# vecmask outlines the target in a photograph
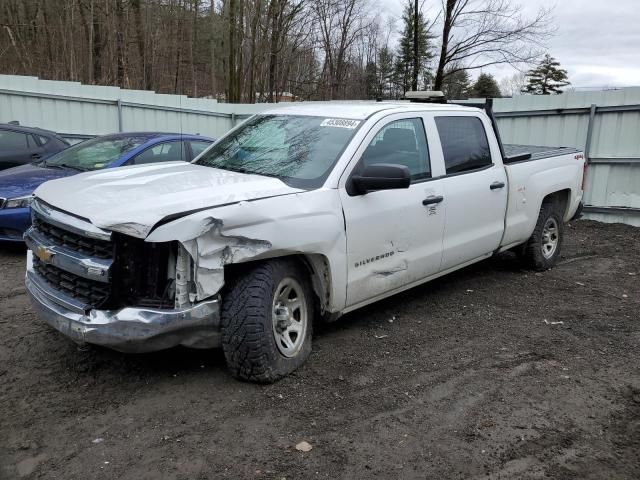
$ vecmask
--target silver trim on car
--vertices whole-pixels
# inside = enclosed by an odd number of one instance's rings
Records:
[[[218,298],[198,303],[187,308],[170,310],[125,307],[119,310],[96,310],[80,311],[64,299],[60,292],[51,289],[34,274],[32,264],[32,256],[28,254],[27,265],[26,286],[32,305],[42,319],[51,326],[77,343],[100,345],[122,352],[139,353],[160,350],[180,345],[196,348],[208,348],[219,347],[221,343],[220,324],[220,304]]]
[[[33,268],[33,254],[30,249],[27,252],[27,261],[26,282],[31,284],[39,291],[42,296],[46,297],[49,301],[59,305],[72,312],[83,314],[89,310],[91,306],[56,289],[49,285]]]
[[[87,221],[56,209],[41,201],[36,196],[31,205],[32,211],[36,216],[40,216],[47,222],[55,226],[72,232],[81,235],[96,239],[108,241],[111,240],[111,232],[99,228]]]
[[[102,259],[86,255],[70,249],[53,244],[31,227],[24,235],[24,240],[28,247],[38,258],[41,262],[55,266],[61,269],[87,279],[109,284],[110,278],[110,270],[113,263],[113,259]]]

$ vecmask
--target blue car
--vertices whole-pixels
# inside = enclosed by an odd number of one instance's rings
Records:
[[[181,160],[191,161],[209,146],[214,140],[203,136],[160,133],[154,132],[141,132],[137,133],[121,133],[98,137],[72,146],[41,161],[0,171],[0,241],[19,242],[23,241],[23,234],[31,224],[30,211],[29,207],[34,190],[46,181],[87,171],[131,165]]]

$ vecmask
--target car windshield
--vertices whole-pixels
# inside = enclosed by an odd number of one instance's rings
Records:
[[[281,115],[259,115],[250,119],[202,154],[195,164],[239,172],[277,177],[292,186],[302,188],[317,188],[321,186],[341,153],[353,136],[361,122],[357,120],[303,116]]]
[[[130,137],[119,137],[115,138],[107,137],[99,137],[85,141],[70,147],[46,159],[46,166],[57,166],[70,168],[80,170],[93,170],[104,168],[127,152],[149,141],[148,137],[136,136]]]

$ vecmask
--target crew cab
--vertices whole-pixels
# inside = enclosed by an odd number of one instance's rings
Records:
[[[576,215],[581,204],[585,163],[583,152],[570,148],[502,146],[492,116],[479,108],[442,104],[400,103],[336,103],[282,107],[253,116],[207,149],[194,162],[131,166],[50,181],[37,188],[32,206],[33,226],[25,235],[29,248],[26,283],[34,307],[45,321],[78,343],[96,344],[125,352],[141,352],[181,345],[198,348],[222,347],[231,373],[244,380],[274,382],[299,367],[310,354],[313,322],[335,320],[343,314],[512,248],[533,269],[550,269],[557,260],[564,237],[563,224]]]

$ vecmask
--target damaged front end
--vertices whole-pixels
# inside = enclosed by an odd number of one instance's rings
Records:
[[[179,265],[185,269],[188,254],[193,269],[188,271],[190,275],[189,280],[194,282],[195,291],[190,293],[190,301],[203,300],[217,293],[224,284],[224,267],[229,264],[240,263],[248,259],[252,259],[271,250],[273,246],[269,241],[249,238],[244,236],[230,235],[223,232],[223,222],[219,219],[208,216],[197,219],[189,218],[189,221],[179,222],[177,226],[169,225],[165,230],[161,227],[150,235],[146,242],[153,242],[162,242],[174,237],[181,247],[178,252],[180,259]]]
[[[198,348],[219,347],[219,299],[215,294],[202,301],[196,301],[197,293],[193,260],[178,241],[152,243],[115,232],[100,229],[89,223],[36,201],[33,207],[33,226],[24,236],[30,250],[28,254],[26,284],[33,304],[40,315],[52,326],[77,342],[101,345],[123,352],[145,352],[181,345]]]
[[[152,222],[113,223],[97,219],[89,221],[55,208],[36,197],[32,205],[33,226],[24,237],[29,247],[26,284],[35,308],[48,323],[77,342],[102,345],[123,352],[145,352],[180,345],[198,348],[218,347],[221,343],[220,320],[221,291],[225,283],[225,271],[229,265],[286,256],[296,256],[308,270],[322,318],[336,318],[345,303],[344,280],[346,276],[345,237],[339,199],[333,190],[319,190],[306,193],[304,203],[296,196],[281,195],[262,199],[258,202],[243,201],[169,216]]]

